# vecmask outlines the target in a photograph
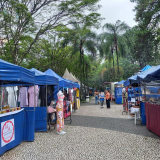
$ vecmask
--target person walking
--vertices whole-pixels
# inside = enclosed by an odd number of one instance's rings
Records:
[[[95,104],[98,104],[98,91],[96,90],[94,94],[95,98]]]
[[[105,107],[103,107],[104,101],[104,93],[102,91],[99,96],[100,100],[101,109]]]
[[[107,109],[110,108],[110,94],[108,90],[106,92],[106,103]]]

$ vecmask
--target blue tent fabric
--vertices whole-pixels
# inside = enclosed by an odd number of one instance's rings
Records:
[[[141,70],[142,72],[147,70],[153,66],[148,65],[146,66]]]
[[[73,88],[73,83],[72,82],[61,77],[52,70],[50,69],[49,69],[43,73],[45,73],[45,74],[55,77],[59,80],[59,88],[64,87]]]
[[[126,81],[123,80],[115,84],[118,85],[124,84],[124,82]]]
[[[23,68],[23,67],[12,64],[1,59],[0,60],[0,83],[3,84],[18,84],[16,85],[25,84],[34,84],[35,80],[35,76],[34,73],[27,69]]]
[[[139,73],[136,75],[130,77],[124,82],[124,86],[127,86],[134,83],[139,83],[139,81],[143,81],[141,80],[149,82],[153,80],[157,80],[160,79],[160,65],[158,66],[154,66],[152,67],[146,66],[145,69],[143,68],[144,71],[140,73]]]
[[[137,75],[138,77],[136,78],[140,81],[144,81],[148,82],[156,80],[160,80],[160,65],[156,66],[154,66],[143,72]]]
[[[59,83],[58,78],[51,76],[48,75],[34,68],[30,69],[31,72],[32,70],[35,74],[35,84],[38,85],[58,85]]]
[[[45,107],[35,107],[35,131],[47,131],[47,120],[46,122],[47,118],[47,108]]]
[[[130,85],[130,81],[128,79],[124,82],[124,86],[129,86]]]
[[[69,80],[65,79],[61,77],[52,70],[50,69],[49,69],[43,73],[45,73],[45,74],[56,77],[57,79],[58,77],[59,83],[59,89],[62,90],[62,88],[66,87],[69,88],[74,88],[72,87],[80,88],[79,84],[77,83],[75,83]],[[58,87],[55,87],[54,95],[54,99],[55,97],[57,100]]]

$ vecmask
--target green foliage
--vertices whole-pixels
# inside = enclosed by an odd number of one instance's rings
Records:
[[[73,23],[74,22],[81,24],[82,22],[86,26],[90,26],[90,27],[94,26],[98,27],[98,21],[101,20],[100,14],[96,13],[97,9],[101,6],[96,5],[99,0],[70,0],[64,1],[54,0],[56,1],[47,0],[43,1],[35,0],[32,1],[28,0],[23,1],[19,0],[2,0],[0,3],[0,29],[1,35],[3,35],[0,39],[4,40],[3,39],[7,40],[7,45],[1,45],[6,47],[0,51],[1,57],[5,57],[5,59],[14,63],[15,64],[20,64],[27,58],[35,44],[38,42],[41,37],[45,37],[45,34],[49,32],[49,31],[54,32],[61,26],[65,26]],[[8,52],[12,56],[8,58]],[[30,37],[30,41],[28,38],[26,37]]]

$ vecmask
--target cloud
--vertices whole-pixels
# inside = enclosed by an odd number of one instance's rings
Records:
[[[106,19],[101,22],[102,27],[105,23],[113,23],[113,24],[118,20],[124,21],[125,22],[131,27],[135,26],[137,24],[134,19],[135,17],[135,12],[133,10],[136,4],[131,2],[129,1],[131,0],[102,0],[98,3],[103,7],[100,8],[98,12],[102,15],[100,16]],[[100,33],[102,32],[102,29],[99,29],[95,32]]]

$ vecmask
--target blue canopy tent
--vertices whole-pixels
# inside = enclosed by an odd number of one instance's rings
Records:
[[[44,106],[40,106],[42,107],[36,107],[35,114],[35,131],[47,131],[47,108]],[[59,83],[58,78],[57,78],[53,76],[47,75],[47,74],[40,71],[34,68],[30,69],[31,72],[32,70],[35,74],[35,84],[38,85],[52,85],[56,86],[60,84]],[[51,97],[47,97],[47,96],[46,94],[46,100],[49,99]],[[46,106],[47,104],[47,100],[46,102]]]
[[[153,66],[147,65],[141,70],[142,72],[147,70]]]
[[[35,77],[34,73],[27,69],[23,68],[23,67],[12,64],[1,59],[0,60],[0,83],[3,84],[13,84],[17,85],[26,84],[34,84],[35,82]]]
[[[130,84],[144,82],[150,82],[154,80],[159,80],[160,78],[160,65],[156,66],[151,67],[144,71],[136,75],[129,78],[128,79],[128,80]],[[142,124],[146,124],[145,108],[144,102],[141,102],[140,106],[141,110],[141,112]],[[151,90],[155,90],[157,88],[152,87],[148,88]]]
[[[2,114],[0,115],[0,119],[1,123],[0,124],[0,128],[3,128],[4,123],[8,123],[7,122],[12,120],[13,121],[14,129],[14,140],[2,146],[2,145],[0,147],[0,155],[1,155],[6,151],[11,149],[18,145],[23,141],[34,141],[34,131],[35,125],[34,127],[35,116],[35,112],[33,107],[33,111],[30,107],[28,112],[25,109],[17,111],[10,112],[6,114]],[[24,85],[22,86],[30,85],[34,85],[35,81],[35,77],[34,73],[22,67],[12,64],[1,59],[0,60],[0,84],[3,85],[7,86]],[[0,137],[2,137],[3,132],[0,132]],[[1,145],[2,143],[2,139],[0,139],[0,143]]]
[[[127,86],[135,83],[139,83],[139,79],[141,78],[138,79],[139,76],[143,75],[143,76],[149,73],[148,72],[148,71],[153,70],[154,67],[152,67],[149,65],[145,66],[141,71],[143,71],[135,75],[130,77],[124,82],[124,86]]]
[[[64,87],[71,88],[75,87],[76,88],[80,88],[79,84],[71,81],[63,78],[61,77],[52,70],[50,69],[48,69],[48,70],[43,73],[46,73],[48,75],[53,76],[59,79],[59,89],[62,89]],[[55,87],[54,98],[55,96],[57,100],[58,87]]]
[[[118,85],[124,84],[125,80],[123,80],[117,83],[115,84]]]
[[[32,70],[35,74],[35,84],[38,85],[54,85],[58,86],[59,84],[58,78],[48,75],[34,68],[30,69],[31,72]]]
[[[150,82],[156,80],[160,80],[160,65],[156,66],[154,66],[147,70],[137,75],[137,80],[139,81],[143,81]]]
[[[61,77],[52,70],[50,69],[49,69],[43,73],[45,73],[45,74],[55,77],[59,80],[59,88],[64,87],[73,88],[73,83],[72,82]]]

